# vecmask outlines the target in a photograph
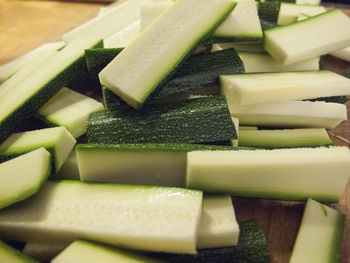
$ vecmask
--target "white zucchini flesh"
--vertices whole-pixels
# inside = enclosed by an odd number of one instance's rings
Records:
[[[270,130],[240,130],[239,145],[242,146],[252,147],[273,148],[278,148],[301,147],[310,147],[330,145],[332,144],[332,142],[328,135],[327,131],[323,128],[307,128],[303,129],[292,129]]]
[[[79,171],[77,158],[75,149],[73,149],[67,158],[58,172],[54,177],[54,178],[62,180],[80,180],[80,176]]]
[[[157,2],[148,2],[144,3],[141,7],[141,13],[140,17],[141,31],[142,31],[158,17],[163,12],[168,8],[174,4],[174,2],[172,1],[161,1]]]
[[[237,0],[237,5],[235,8],[227,18],[213,33],[213,37],[226,38],[238,38],[242,42],[250,42],[249,38],[255,38],[254,42],[259,42],[259,39],[263,39],[263,35],[258,15],[256,2],[253,0]],[[244,41],[244,38],[247,38],[247,41]]]
[[[305,20],[290,24],[282,27],[278,27],[264,31],[264,47],[268,53],[278,61],[284,64],[291,64],[311,58],[320,56],[336,50],[350,46],[350,18],[339,10],[335,9],[324,13],[323,13]]]
[[[139,255],[135,253],[104,245],[88,241],[78,240],[72,243],[51,261],[53,263],[94,263],[98,262],[111,263],[123,262],[124,263],[155,263],[160,261],[155,260]]]
[[[281,3],[280,10],[278,16],[277,24],[280,25],[284,25],[292,23],[296,21],[297,21],[299,15],[303,13],[309,16],[314,16],[323,13],[327,11],[325,7],[321,6],[314,5],[286,3]]]
[[[350,62],[350,46],[339,50],[338,50],[331,52],[330,55],[334,56],[343,60]]]
[[[104,47],[107,48],[120,48],[125,47],[131,43],[140,33],[140,19],[139,19],[124,28],[116,33],[105,39],[104,40]]]
[[[292,254],[289,263],[304,263],[313,262],[324,263],[339,262],[340,258],[340,248],[344,229],[345,215],[329,207],[311,199],[309,199],[306,205],[300,227],[294,246]]]
[[[260,43],[243,43],[230,42],[226,43],[219,43],[213,44],[212,52],[220,50],[223,50],[233,48],[237,50],[235,51],[242,52],[261,53],[266,52],[264,49],[262,44]]]
[[[62,36],[63,40],[67,43],[70,43],[78,39],[93,38],[96,40],[104,39],[110,36],[123,29],[140,18],[140,6],[144,0],[130,0],[124,2],[120,4],[116,7],[112,9],[106,11],[82,25],[75,28]]]
[[[16,263],[40,263],[17,250],[0,241],[0,256],[1,262]]]
[[[344,190],[349,177],[350,161],[350,150],[346,147],[334,147],[328,148],[321,147],[317,148],[300,148],[265,150],[215,151],[211,152],[205,151],[197,151],[188,153],[186,186],[192,189],[200,189],[207,192],[224,193],[229,193],[235,196],[242,196],[262,198],[269,198],[285,200],[305,200],[309,198],[313,198],[317,200],[329,202],[338,202]]]
[[[221,0],[217,1],[203,0],[194,2],[190,0],[179,0],[164,12],[131,43],[113,60],[100,72],[99,76],[101,84],[105,86],[115,93],[133,107],[139,109],[150,94],[163,79],[172,71],[176,68],[181,61],[197,43],[201,39],[214,28],[233,10],[235,3],[230,0]],[[182,21],[179,25],[178,21]]]
[[[224,247],[233,246],[237,245],[238,241],[239,233],[239,226],[236,220],[234,208],[232,204],[231,196],[227,195],[205,195],[203,199],[203,210],[200,228],[199,227],[197,248],[203,248]]]
[[[244,65],[245,73],[271,72],[281,72],[298,71],[319,70],[319,65],[320,59],[319,57],[313,58],[307,60],[292,64],[288,65],[284,65],[278,62],[274,59],[267,53],[239,52],[239,55]]]
[[[5,123],[8,118],[13,118],[17,113],[17,111],[23,107],[27,110],[25,103],[29,101],[39,93],[44,91],[48,93],[48,82],[54,86],[54,84],[49,82],[59,75],[64,70],[82,57],[85,49],[94,47],[99,41],[88,39],[84,39],[82,40],[78,40],[67,46],[44,63],[22,81],[20,85],[14,87],[3,95],[0,88],[0,128],[6,129]],[[41,105],[35,105],[35,107]]]
[[[296,0],[296,4],[305,5],[316,5],[316,6],[321,4],[321,0]]]
[[[330,71],[323,70],[321,71],[287,72],[261,73],[240,74],[228,75],[221,75],[220,78],[221,93],[234,102],[239,105],[258,104],[264,103],[293,101],[333,96],[350,95],[350,79]]]
[[[13,91],[11,90],[17,87],[15,86],[20,86],[22,81],[27,77],[32,74],[35,70],[52,57],[59,52],[58,50],[54,49],[48,49],[41,51],[38,55],[32,58],[32,60],[27,63],[25,67],[23,67],[15,73],[12,77],[8,79],[0,85],[0,96],[5,96],[7,93]]]
[[[31,196],[36,193],[47,178],[50,173],[51,162],[50,153],[43,148],[41,148],[0,164],[0,209],[23,200]]]
[[[9,78],[13,75],[18,71],[23,68],[30,62],[35,58],[36,58],[42,54],[40,53],[46,50],[57,50],[65,46],[64,42],[53,42],[55,43],[50,43],[44,44],[33,50],[29,52],[24,55],[17,58],[5,64],[0,66],[0,84]]]
[[[49,128],[23,132],[13,134],[6,140],[0,145],[0,155],[4,156],[19,155],[23,154],[36,149],[43,147],[50,151],[53,165],[52,169],[54,174],[58,172],[67,158],[76,143],[76,141],[68,131],[63,127],[56,127],[52,128]]]
[[[238,118],[241,125],[245,125],[288,128],[322,128],[331,129],[335,128],[338,124],[347,119],[346,105],[335,103],[328,103],[320,101],[310,102],[312,101],[296,101],[280,103],[271,103],[242,106],[236,105],[228,99],[228,104],[231,115]]]
[[[202,211],[202,192],[192,190],[177,188],[103,184],[89,184],[76,181],[60,181],[58,182],[47,182],[36,195],[12,209],[11,207],[0,212],[0,233],[2,237],[14,240],[26,240],[48,242],[53,239],[58,242],[70,242],[80,238],[133,249],[180,253],[196,253],[196,239]]]
[[[47,121],[57,126],[63,126],[72,134],[75,139],[86,133],[86,123],[90,113],[104,109],[103,104],[87,96],[74,91],[70,89],[64,87],[54,96],[45,104],[39,109],[38,114]]]
[[[138,151],[132,149],[128,151],[115,151],[104,148],[99,149],[97,146],[95,150],[77,147],[76,151],[80,177],[80,181],[93,182],[118,183],[125,184],[154,185],[162,186],[181,187],[185,187],[186,165],[186,151],[160,151],[150,150],[146,155],[144,150]]]
[[[26,242],[26,243],[22,251],[22,252],[31,257],[41,262],[49,262],[70,244],[58,243],[46,243],[30,242]]]

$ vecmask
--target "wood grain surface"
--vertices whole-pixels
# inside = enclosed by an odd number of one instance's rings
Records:
[[[3,64],[29,51],[45,42],[59,40],[61,35],[91,18],[97,14],[99,10],[105,4],[53,1],[32,1],[0,0],[0,64]],[[272,262],[277,263],[283,263],[288,262],[293,246],[299,226],[304,207],[304,203],[300,202],[290,202],[270,200],[241,198],[234,198],[233,200],[238,220],[242,221],[255,218],[259,219],[266,232],[271,254]],[[348,182],[347,189],[338,205],[332,205],[347,215],[345,231],[342,246],[342,263],[350,263],[350,184]],[[341,124],[331,132],[332,138],[336,145],[349,145],[350,137],[350,121],[346,121]],[[327,55],[326,60],[326,67],[329,69],[339,73],[346,67],[350,67],[350,63],[345,62]],[[350,16],[350,10],[343,11]],[[350,101],[347,106],[349,116]]]

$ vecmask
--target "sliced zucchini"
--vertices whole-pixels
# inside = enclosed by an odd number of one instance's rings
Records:
[[[149,185],[167,186],[184,187],[185,185],[187,152],[195,150],[231,150],[232,147],[191,144],[113,144],[109,145],[105,144],[79,144],[76,148],[80,177],[82,181],[115,183]]]
[[[140,18],[140,6],[143,0],[130,0],[120,4],[116,7],[107,11],[100,15],[77,27],[62,36],[63,40],[67,43],[70,43],[79,39],[80,40],[92,38],[96,40],[104,39],[110,36],[123,29]]]
[[[47,182],[38,193],[26,201],[19,204],[14,208],[10,207],[0,212],[0,233],[2,237],[14,240],[28,240],[46,242],[52,241],[59,242],[68,242],[81,238],[113,245],[135,249],[180,253],[196,253],[196,239],[202,211],[202,192],[178,188],[103,184],[89,184],[76,181],[62,181],[58,182]]]
[[[21,68],[10,78],[3,82],[0,86],[0,93],[3,97],[5,95],[17,86],[20,85],[23,80],[30,75],[39,67],[57,53],[60,52],[55,48],[44,48],[46,49],[42,49],[40,53],[32,57],[30,61],[27,62],[25,66]]]
[[[254,220],[241,223],[240,226],[240,234],[237,246],[229,247],[205,249],[198,250],[198,254],[194,255],[163,254],[151,254],[150,256],[173,263],[208,263],[227,262],[262,263],[269,263],[270,259],[269,252],[264,232],[257,221]]]
[[[58,50],[63,47],[65,46],[64,42],[53,42],[55,43],[50,43],[44,44],[33,50],[20,57],[17,58],[5,64],[0,66],[0,84],[12,76],[21,69],[23,68],[34,59],[39,57],[41,54],[41,52],[47,52],[44,50]]]
[[[305,147],[312,147],[332,145],[332,142],[324,128],[308,128],[304,129],[293,129],[271,130],[240,130],[239,139],[239,145],[242,146],[262,148],[282,148]]]
[[[344,190],[349,177],[350,161],[350,150],[346,147],[320,147],[318,148],[304,148],[261,150],[219,151],[196,151],[188,153],[187,168],[186,186],[193,189],[200,189],[206,192],[225,193],[229,193],[235,196],[241,196],[287,200],[305,200],[309,198],[327,202],[338,202]]]
[[[6,141],[0,145],[0,161],[5,161],[34,150],[43,147],[47,149],[51,154],[52,168],[52,173],[53,175],[57,173],[67,158],[69,154],[75,145],[76,141],[68,131],[63,127],[56,127],[54,128],[50,128],[38,130],[24,132],[12,134]]]
[[[11,247],[4,243],[5,242],[0,241],[0,258],[2,262],[15,263],[40,263],[17,250]]]
[[[203,209],[200,228],[199,227],[197,248],[206,248],[221,247],[236,246],[238,242],[239,232],[239,226],[236,220],[234,209],[232,203],[231,196],[227,195],[205,195],[203,199]]]
[[[311,58],[320,56],[336,50],[350,46],[350,18],[339,10],[335,9],[310,18],[288,25],[267,30],[264,33],[264,47],[268,53],[278,61],[284,64],[291,64]]]
[[[343,60],[350,62],[350,46],[339,50],[338,50],[331,52],[330,55],[334,56]]]
[[[174,4],[174,2],[173,1],[165,0],[167,1],[148,2],[144,3],[141,7],[141,13],[140,17],[141,17],[140,21],[141,27],[140,26],[141,30],[142,31],[158,17],[159,17],[161,13]]]
[[[345,215],[327,206],[310,199],[307,202],[304,212],[300,227],[294,246],[292,254],[289,263],[313,262],[324,263],[339,262],[340,258],[340,251],[345,221]]]
[[[77,158],[75,149],[73,149],[67,158],[58,172],[55,176],[55,178],[63,180],[80,180],[80,176],[79,171]]]
[[[319,63],[320,59],[319,57],[308,59],[308,60],[288,65],[284,65],[279,63],[275,60],[267,53],[257,53],[239,52],[239,55],[243,62],[245,70],[245,73],[269,72],[279,72],[298,71],[319,70]]]
[[[345,105],[336,103],[328,103],[321,101],[317,101],[313,102],[309,101],[296,101],[280,103],[274,103],[260,104],[241,106],[235,104],[231,101],[228,101],[229,110],[232,116],[239,118],[240,124],[245,125],[287,128],[322,128],[331,129],[335,128],[338,124],[344,120],[347,120],[347,113]]]
[[[235,8],[223,23],[214,31],[212,36],[216,42],[233,42],[231,41],[240,42],[252,42],[261,43],[262,41],[263,35],[259,20],[256,2],[253,0],[237,0],[237,5]]]
[[[140,33],[140,19],[139,19],[124,28],[116,33],[107,38],[104,39],[104,47],[107,48],[124,48],[132,42]]]
[[[350,95],[350,79],[330,71],[324,70],[320,71],[288,72],[266,73],[259,73],[227,75],[220,76],[221,93],[228,99],[239,105],[256,104],[275,102],[283,102],[333,96]]]
[[[6,162],[0,164],[0,209],[21,201],[35,194],[50,174],[51,162],[50,153],[43,148],[41,148],[23,155]]]
[[[102,262],[109,263],[123,262],[126,263],[153,263],[160,262],[135,253],[96,243],[90,241],[78,240],[72,243],[51,261],[53,263],[94,263],[104,261]]]
[[[92,113],[89,117],[87,125],[87,133],[89,143],[103,143],[107,144],[134,143],[195,143],[225,141],[236,138],[235,128],[232,122],[225,98],[220,96],[214,96],[205,98],[195,99],[189,101],[167,104],[150,105],[145,107],[143,111],[137,112],[126,106]]]
[[[110,89],[130,105],[136,109],[140,109],[147,98],[153,91],[180,63],[197,43],[225,19],[235,6],[235,2],[228,0],[221,0],[217,1],[205,0],[195,3],[190,0],[179,0],[168,9],[145,30],[110,63],[99,74],[101,84]],[[181,26],[177,23],[180,19],[182,21]]]
[[[278,16],[277,24],[280,25],[284,25],[292,23],[297,21],[298,17],[300,14],[304,14],[310,16],[314,16],[323,13],[327,11],[325,7],[321,6],[304,4],[282,3],[281,4],[281,5]]]
[[[21,82],[21,84],[9,90],[5,89],[5,95],[0,88],[0,142],[6,139],[21,122],[29,117],[33,114],[66,84],[80,74],[85,68],[84,49],[100,45],[100,41],[96,42],[95,40],[83,39],[71,43],[39,67],[31,74]]]
[[[86,124],[88,117],[90,113],[104,109],[103,104],[89,97],[82,94],[76,92],[67,88],[62,88],[58,93],[39,109],[38,115],[46,121],[55,126],[63,126],[72,134],[75,139],[86,133]]]

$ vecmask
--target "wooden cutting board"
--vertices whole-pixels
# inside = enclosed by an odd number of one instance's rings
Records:
[[[65,2],[55,1],[32,1],[0,0],[0,64],[3,64],[29,51],[45,42],[60,40],[59,36],[95,16],[104,4],[98,3]],[[279,263],[288,262],[290,255],[299,226],[304,207],[304,203],[300,202],[290,202],[258,199],[238,198],[233,199],[238,220],[241,221],[257,218],[259,219],[266,232],[272,258],[272,262]],[[343,240],[342,255],[341,263],[350,263],[350,181],[346,190],[339,204],[334,206],[347,215],[346,226]],[[338,126],[332,133],[332,139],[338,145],[349,145],[348,140],[350,140],[350,120]],[[346,67],[350,67],[350,63],[345,62],[335,58],[326,57],[326,67],[329,69],[339,73]],[[344,10],[350,17],[350,10]],[[350,103],[349,102],[348,113],[349,114]]]

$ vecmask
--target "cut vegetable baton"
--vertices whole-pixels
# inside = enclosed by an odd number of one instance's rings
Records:
[[[134,108],[139,109],[150,94],[181,62],[196,44],[204,37],[221,23],[233,9],[236,4],[230,0],[222,0],[216,1],[206,0],[196,1],[195,3],[190,0],[179,0],[168,9],[149,27],[148,27],[107,66],[102,71],[99,75],[101,84],[105,86],[113,91]],[[181,20],[181,23],[176,23]]]
[[[84,56],[84,49],[100,45],[100,41],[84,39],[74,41],[44,63],[39,67],[30,75],[21,82],[21,85],[19,85],[4,94],[0,91],[0,142],[6,139],[18,126],[21,122],[32,115],[45,103],[53,96],[66,84],[77,76],[86,68]]]
[[[202,211],[202,192],[187,189],[141,186],[102,184],[89,184],[76,181],[60,181],[58,182],[47,182],[35,196],[17,205],[0,211],[0,233],[3,238],[25,241],[29,240],[47,242],[53,239],[58,242],[71,242],[78,238],[87,239],[113,245],[135,249],[180,253],[195,253],[197,234]]]
[[[226,193],[230,193],[236,196],[241,196],[278,199],[287,200],[305,200],[309,198],[313,198],[321,201],[334,202],[338,202],[344,190],[349,177],[350,161],[350,150],[346,147],[335,147],[325,148],[322,147],[318,148],[305,148],[261,150],[219,151],[212,152],[204,151],[188,152],[186,186],[193,189],[200,189],[207,192]]]

